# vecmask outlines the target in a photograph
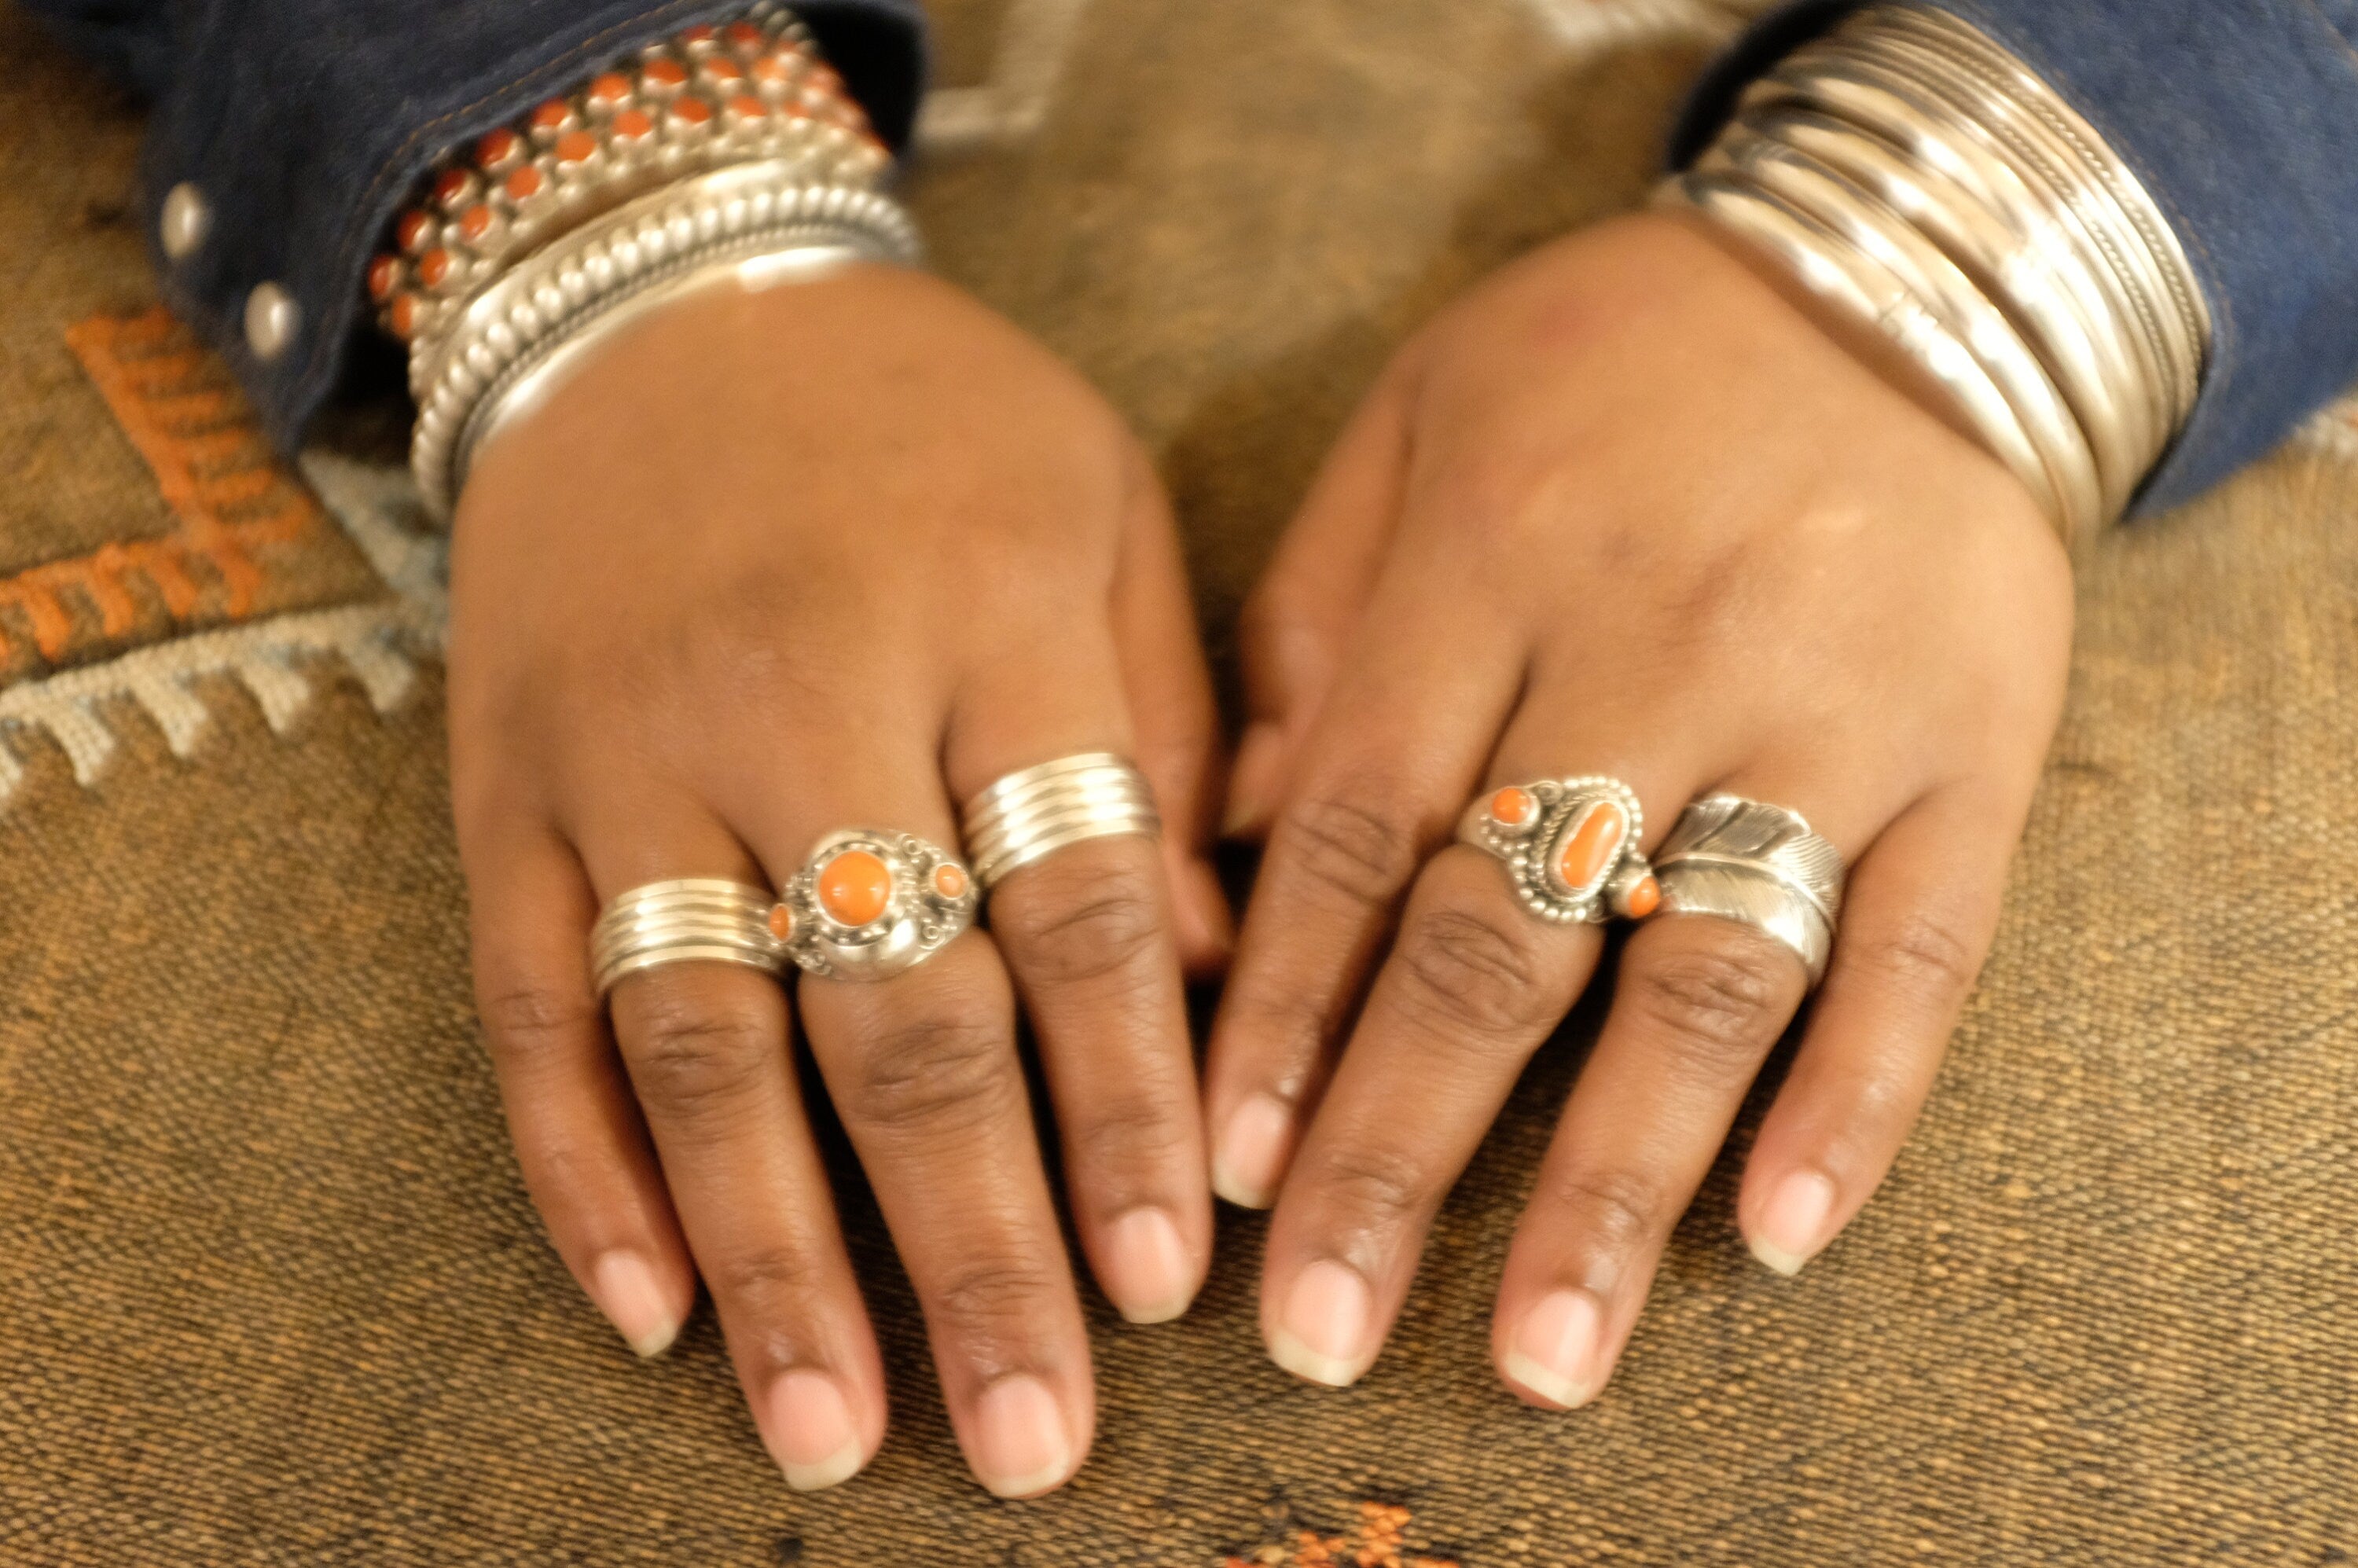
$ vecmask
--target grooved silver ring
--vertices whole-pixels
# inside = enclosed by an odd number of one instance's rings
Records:
[[[977,881],[987,892],[1015,871],[1073,845],[1098,838],[1130,835],[1159,837],[1160,820],[1148,782],[1132,763],[1115,753],[1098,752],[1074,754],[1006,774],[973,795],[961,809],[962,832]]]
[[[1709,915],[1752,926],[1792,951],[1801,960],[1812,989],[1823,979],[1839,918],[1844,868],[1840,853],[1796,812],[1730,794],[1700,797],[1685,808],[1654,860],[1663,914]]]
[[[687,878],[657,881],[629,889],[607,903],[591,931],[590,954],[597,990],[601,999],[625,976],[669,964],[694,961],[734,963],[781,975],[788,963],[784,947],[772,930],[773,900],[768,891],[724,878]]]

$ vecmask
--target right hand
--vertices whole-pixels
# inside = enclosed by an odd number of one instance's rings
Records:
[[[460,501],[453,546],[449,693],[454,807],[472,909],[477,993],[525,1180],[568,1267],[638,1350],[659,1353],[707,1284],[763,1440],[797,1487],[841,1481],[873,1455],[887,1421],[881,1358],[846,1252],[792,1055],[786,989],[749,968],[680,963],[626,977],[600,1008],[585,952],[597,909],[633,885],[689,875],[781,885],[833,828],[894,827],[956,848],[956,803],[1004,773],[1083,750],[1134,757],[1156,788],[1166,839],[1101,838],[1013,873],[993,896],[990,923],[890,980],[799,980],[803,1031],[923,1305],[950,1417],[977,1477],[1003,1497],[1058,1487],[1085,1456],[1094,1420],[1088,1346],[1015,1046],[1016,998],[1032,1018],[1062,1135],[1071,1210],[1097,1281],[1126,1317],[1150,1323],[1183,1312],[1207,1269],[1212,1228],[1180,976],[1219,965],[1228,918],[1201,849],[1217,764],[1216,718],[1170,516],[1149,464],[1116,416],[1074,373],[968,297],[920,273],[863,265],[816,282],[687,297],[618,338],[482,450]]]

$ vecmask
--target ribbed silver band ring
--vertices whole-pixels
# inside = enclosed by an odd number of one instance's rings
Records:
[[[1159,837],[1160,820],[1149,784],[1133,763],[1111,752],[1087,752],[1065,757],[1009,773],[976,794],[961,809],[962,831],[977,880],[986,891],[1019,869],[1079,842],[1111,836]]]
[[[667,964],[696,961],[735,963],[780,975],[789,963],[784,944],[773,934],[771,918],[775,901],[766,890],[726,879],[687,878],[648,883],[629,890],[607,903],[590,936],[591,967],[601,998],[625,976]]]

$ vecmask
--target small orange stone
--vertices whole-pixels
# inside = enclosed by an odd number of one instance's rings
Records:
[[[741,119],[755,120],[766,117],[769,112],[769,105],[762,99],[752,94],[739,93],[729,101],[729,109]]]
[[[701,69],[708,81],[719,84],[735,83],[744,78],[743,69],[733,59],[723,57],[716,57],[702,63]]]
[[[397,244],[404,253],[414,254],[426,248],[431,242],[438,227],[432,215],[421,210],[413,210],[403,214],[396,225],[395,233]]]
[[[817,880],[819,904],[832,919],[846,926],[863,926],[879,918],[886,911],[893,886],[891,870],[874,852],[851,849],[835,856],[823,866]]]
[[[701,125],[709,122],[714,114],[711,107],[700,98],[683,98],[673,105],[670,111],[671,119],[676,123],[692,125]]]
[[[393,334],[406,341],[414,337],[417,327],[418,298],[416,295],[404,293],[398,296],[392,301],[388,310],[388,321]]]
[[[495,213],[488,204],[477,203],[461,213],[458,224],[460,234],[470,242],[481,241],[491,232],[495,220]]]
[[[418,261],[417,271],[420,281],[429,287],[438,287],[448,279],[453,268],[454,258],[449,250],[438,247],[427,252]]]
[[[528,122],[535,131],[552,132],[563,129],[572,122],[573,114],[570,105],[561,99],[552,99],[538,105],[531,113]]]
[[[667,59],[660,59],[649,62],[643,70],[643,80],[649,88],[660,92],[684,86],[688,80],[688,72],[679,62]]]
[[[520,201],[537,196],[546,185],[546,178],[538,167],[527,164],[516,169],[508,178],[504,188],[511,200]]]
[[[1642,919],[1651,914],[1660,907],[1661,896],[1659,883],[1653,876],[1648,875],[1640,880],[1630,892],[1628,898],[1628,914],[1632,918]]]
[[[1563,840],[1556,869],[1558,877],[1566,887],[1576,889],[1587,887],[1605,870],[1619,849],[1627,832],[1627,815],[1618,803],[1602,800],[1592,805]]]
[[[968,878],[962,870],[955,865],[945,864],[936,868],[933,879],[935,891],[945,899],[957,899],[964,895],[968,885]]]
[[[1492,798],[1489,809],[1493,820],[1502,826],[1520,827],[1529,822],[1536,804],[1528,792],[1519,787],[1509,786],[1498,790]]]
[[[590,103],[604,106],[611,106],[626,101],[633,90],[630,78],[619,72],[606,72],[593,79],[585,94]]]
[[[371,297],[381,303],[389,298],[401,281],[402,265],[398,256],[381,254],[372,260],[367,275],[367,286]]]
[[[774,905],[769,914],[767,923],[768,928],[774,938],[781,942],[791,941],[795,928],[795,919],[791,908],[783,902]]]
[[[570,165],[585,162],[599,151],[598,138],[590,132],[576,130],[560,136],[555,144],[555,156],[560,163]]]
[[[612,123],[612,134],[617,142],[633,141],[649,135],[653,129],[653,123],[644,113],[634,108],[624,110],[616,114]]]
[[[499,128],[486,134],[477,144],[476,157],[479,167],[489,172],[497,173],[522,151],[522,141],[513,130]]]
[[[739,22],[729,27],[723,36],[731,48],[745,51],[758,50],[767,43],[767,34],[759,27],[748,22]]]

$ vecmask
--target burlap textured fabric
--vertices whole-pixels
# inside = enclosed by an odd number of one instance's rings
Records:
[[[1543,1054],[1450,1205],[1392,1345],[1359,1389],[1313,1390],[1267,1363],[1252,1326],[1259,1221],[1227,1213],[1213,1282],[1188,1319],[1137,1330],[1091,1301],[1103,1423],[1091,1465],[1051,1499],[999,1505],[967,1479],[941,1416],[908,1295],[864,1197],[850,1206],[895,1394],[895,1430],[869,1474],[833,1494],[793,1496],[761,1454],[708,1314],[663,1363],[635,1364],[556,1262],[518,1186],[467,998],[463,896],[449,843],[430,586],[386,534],[305,527],[257,543],[243,604],[202,560],[178,601],[134,571],[110,621],[106,544],[169,535],[173,514],[64,341],[66,328],[153,298],[125,204],[136,117],[11,13],[0,13],[1,573],[90,557],[82,576],[0,582],[0,742],[23,768],[0,820],[0,1561],[11,1564],[1008,1564],[1033,1568],[1299,1563],[2335,1563],[2358,1553],[2358,463],[2318,442],[2292,449],[2187,513],[2119,536],[2085,573],[2071,702],[2016,874],[2004,931],[1930,1112],[1884,1195],[1825,1258],[1790,1282],[1751,1264],[1733,1234],[1731,1156],[1682,1229],[1614,1390],[1570,1418],[1520,1408],[1487,1371],[1487,1310],[1515,1211],[1594,1018]],[[1108,387],[1166,460],[1215,631],[1222,632],[1324,443],[1392,342],[1465,281],[1528,242],[1633,202],[1710,14],[1660,0],[1466,0],[1457,5],[1229,0],[976,0],[943,8],[950,84],[979,84],[913,187],[941,265],[1044,334]],[[178,664],[117,662],[293,615],[333,616],[321,641],[217,640]],[[45,642],[27,605],[61,606]]]

